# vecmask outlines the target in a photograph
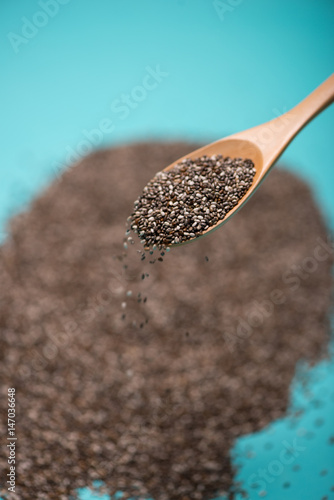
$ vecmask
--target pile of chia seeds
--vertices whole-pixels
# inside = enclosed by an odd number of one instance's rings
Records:
[[[150,144],[126,146],[94,153],[69,170],[34,201],[26,212],[12,219],[8,240],[0,249],[0,415],[0,497],[7,491],[7,387],[16,388],[17,476],[15,500],[65,500],[76,497],[76,489],[101,479],[110,493],[123,489],[126,497],[152,498],[156,500],[210,500],[225,491],[232,496],[244,486],[235,486],[230,451],[236,438],[260,429],[285,414],[297,362],[303,359],[314,361],[327,352],[332,283],[331,270],[333,251],[320,213],[306,184],[291,174],[276,167],[244,209],[234,216],[232,222],[191,244],[174,248],[153,265],[138,258],[136,244],[142,250],[141,242],[129,246],[126,258],[123,246],[124,222],[142,185],[160,169],[194,150],[198,144]],[[314,255],[322,256],[314,266]]]
[[[187,158],[174,166],[171,170],[159,172],[145,187],[142,194],[134,204],[134,211],[131,217],[131,229],[138,234],[146,248],[156,247],[160,249],[185,242],[199,236],[222,221],[225,217],[238,203],[250,188],[255,174],[254,164],[251,160],[238,158],[233,159],[219,155],[209,157],[205,156],[194,159]]]

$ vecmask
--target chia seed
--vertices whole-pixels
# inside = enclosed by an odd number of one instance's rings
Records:
[[[193,160],[189,158],[184,159],[171,170],[159,172],[147,185],[134,204],[134,211],[130,218],[131,229],[138,234],[146,249],[157,248],[164,249],[168,246],[180,244],[200,236],[206,231],[223,221],[226,216],[239,202],[251,187],[255,173],[254,163],[249,159],[231,158],[219,155],[209,157],[205,156]]]

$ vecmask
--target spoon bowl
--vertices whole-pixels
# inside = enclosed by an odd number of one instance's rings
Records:
[[[262,171],[264,166],[263,157],[261,151],[256,144],[248,140],[242,139],[237,139],[236,136],[232,136],[220,140],[198,149],[182,157],[168,166],[162,171],[167,171],[172,169],[185,158],[195,159],[204,156],[222,155],[224,157],[248,159],[252,160],[256,171],[251,186],[235,207],[226,214],[225,218],[205,231],[201,235],[178,244],[171,245],[172,247],[183,245],[202,237],[208,233],[213,231],[227,222],[231,216],[235,214],[250,198],[259,186],[267,173]]]

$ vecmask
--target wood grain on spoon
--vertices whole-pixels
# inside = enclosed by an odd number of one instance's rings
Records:
[[[170,170],[185,158],[195,159],[205,155],[209,156],[221,154],[225,157],[251,159],[254,163],[256,171],[252,186],[233,209],[227,213],[224,219],[203,232],[202,236],[216,229],[228,221],[251,197],[275,163],[293,139],[303,128],[310,121],[334,101],[334,73],[315,90],[300,103],[291,110],[280,116],[268,122],[242,132],[237,133],[198,149],[170,164],[164,171]],[[185,244],[199,237],[195,237],[179,244]]]

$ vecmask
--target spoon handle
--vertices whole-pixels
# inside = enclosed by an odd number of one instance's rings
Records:
[[[256,127],[237,135],[239,138],[250,139],[257,144],[263,155],[264,164],[268,165],[268,170],[272,167],[273,163],[277,160],[292,140],[300,131],[304,127],[317,115],[327,107],[334,101],[334,73],[295,107],[282,115],[264,124]]]
[[[301,102],[292,109],[290,113],[295,115],[294,124],[293,122],[296,133],[299,131],[316,116],[334,101],[334,74],[333,74],[327,79]]]

